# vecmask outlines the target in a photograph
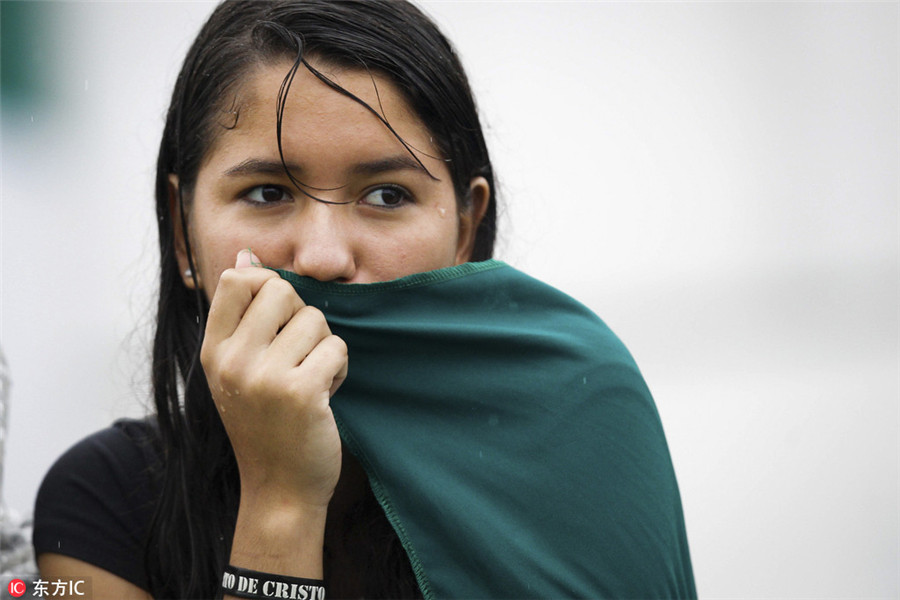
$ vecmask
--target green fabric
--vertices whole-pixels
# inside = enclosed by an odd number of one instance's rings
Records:
[[[696,596],[677,483],[659,417],[649,391],[629,352],[597,316],[572,298],[498,261],[486,261],[415,275],[389,282],[363,285],[323,283],[280,270],[306,303],[322,309],[334,332],[349,344],[349,377],[331,401],[341,436],[366,469],[376,494],[406,548],[426,598],[672,598]]]

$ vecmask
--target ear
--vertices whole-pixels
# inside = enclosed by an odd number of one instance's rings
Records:
[[[177,175],[171,173],[168,178],[168,197],[170,216],[173,229],[174,248],[180,274],[184,285],[191,290],[197,289],[200,279],[199,273],[191,274],[190,267],[191,261],[188,260],[187,245],[185,237],[186,233],[186,224],[183,218],[179,198],[179,180]]]
[[[490,194],[490,186],[484,177],[478,176],[471,180],[468,193],[469,199],[468,208],[459,215],[459,231],[456,264],[461,264],[469,261],[474,247],[477,229],[483,218],[491,201]]]

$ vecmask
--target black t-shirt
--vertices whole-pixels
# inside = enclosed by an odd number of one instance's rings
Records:
[[[48,472],[39,490],[36,503],[33,542],[36,554],[48,552],[70,556],[106,570],[150,592],[146,566],[146,540],[156,504],[161,494],[162,451],[157,423],[153,418],[146,420],[121,420],[77,443],[58,459]],[[353,534],[355,552],[351,560],[358,564],[360,573],[371,573],[372,569],[397,571],[394,577],[371,576],[374,587],[367,597],[421,597],[410,563],[398,539],[370,490],[356,509]],[[329,585],[342,589],[338,580],[328,580]]]
[[[102,568],[146,590],[149,586],[145,566],[145,541],[156,500],[160,493],[159,472],[161,457],[155,420],[119,420],[111,426],[80,441],[59,458],[46,475],[38,493],[35,508],[33,542],[36,554],[55,553],[72,557]]]

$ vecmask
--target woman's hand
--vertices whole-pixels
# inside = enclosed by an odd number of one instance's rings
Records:
[[[223,271],[212,299],[201,356],[208,383],[237,460],[241,481],[241,513],[252,506],[261,510],[288,511],[297,509],[326,510],[341,471],[341,444],[329,400],[346,377],[348,365],[346,344],[331,332],[320,310],[305,305],[291,286],[272,271],[251,266],[259,263],[248,249],[238,254],[236,268]]]

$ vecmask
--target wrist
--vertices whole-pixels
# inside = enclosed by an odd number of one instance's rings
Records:
[[[231,554],[231,564],[238,567],[291,576],[318,579],[322,578],[322,558],[327,507],[267,499],[241,497]]]
[[[242,485],[241,487],[238,518],[242,516],[249,519],[260,520],[262,525],[270,521],[309,521],[313,522],[324,519],[327,514],[330,503],[330,497],[312,500],[273,486],[260,486],[253,488]]]
[[[250,473],[240,470],[240,492],[241,504],[253,507],[259,506],[271,510],[294,512],[306,512],[313,513],[327,510],[334,492],[335,484],[328,487],[305,486],[270,474],[255,472]]]

